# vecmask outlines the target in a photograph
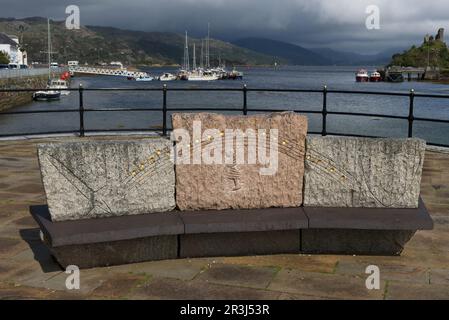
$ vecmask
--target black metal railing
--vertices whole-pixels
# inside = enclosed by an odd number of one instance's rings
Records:
[[[327,132],[328,115],[374,117],[393,119],[399,119],[408,121],[408,137],[413,137],[414,122],[419,121],[449,124],[449,120],[431,118],[417,117],[414,114],[415,98],[449,99],[449,95],[441,95],[416,93],[413,89],[407,92],[365,91],[343,90],[332,90],[324,86],[321,90],[317,89],[275,89],[249,88],[245,85],[240,88],[170,88],[165,85],[158,88],[84,88],[81,84],[78,88],[62,89],[66,91],[74,91],[78,92],[79,98],[79,108],[70,109],[35,110],[11,111],[0,112],[0,117],[6,115],[36,114],[45,113],[62,113],[75,112],[79,114],[79,130],[73,131],[61,131],[45,132],[21,133],[20,135],[37,135],[77,133],[80,137],[84,137],[86,132],[114,132],[125,131],[129,132],[136,131],[152,131],[161,132],[162,135],[166,136],[169,130],[167,126],[167,113],[174,111],[210,111],[241,112],[244,116],[251,112],[272,112],[293,111],[298,113],[322,115],[322,127],[320,132],[308,132],[312,134],[365,137],[376,137],[372,136],[345,133]],[[407,97],[409,101],[409,109],[408,116],[360,112],[329,111],[327,107],[328,105],[328,96],[331,94],[375,95],[390,96]],[[158,111],[162,112],[162,124],[161,129],[152,128],[138,129],[94,129],[86,130],[84,125],[85,115],[88,112],[124,112],[142,111]],[[163,93],[162,106],[158,108],[85,108],[84,103],[84,94],[89,91],[159,91]],[[170,108],[167,104],[167,96],[169,91],[176,92],[181,91],[238,92],[242,92],[243,102],[241,108]],[[288,110],[261,108],[248,108],[248,92],[293,93],[317,93],[322,94],[322,110],[302,110],[298,109]],[[49,89],[0,89],[0,93],[5,92],[27,92],[44,91]],[[438,146],[449,147],[449,144],[442,144],[428,141],[428,144]],[[0,134],[0,137],[9,137],[20,136],[18,134]]]

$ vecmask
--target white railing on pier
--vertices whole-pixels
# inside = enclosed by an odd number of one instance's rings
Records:
[[[38,76],[47,75],[48,73],[48,69],[46,68],[31,68],[27,69],[0,69],[0,79],[17,78],[34,76]],[[59,74],[64,72],[67,71],[67,68],[51,68],[51,73],[54,74]]]
[[[134,71],[129,71],[126,69],[103,68],[99,67],[79,66],[78,66],[74,66],[76,67],[70,67],[69,70],[71,74],[79,73],[80,74],[104,75],[115,76],[132,77],[136,78],[140,77],[144,77],[148,75],[146,72]]]

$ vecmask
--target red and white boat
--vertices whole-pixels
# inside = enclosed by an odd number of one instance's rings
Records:
[[[360,69],[356,74],[356,81],[359,82],[369,82],[370,77],[369,76],[367,70],[363,69]]]
[[[382,80],[381,78],[381,74],[379,72],[375,71],[370,74],[370,82],[378,82]]]

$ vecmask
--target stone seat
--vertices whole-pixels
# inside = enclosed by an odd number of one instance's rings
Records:
[[[251,255],[293,253],[326,253],[399,255],[405,244],[417,230],[429,230],[433,228],[433,223],[421,199],[419,209],[351,208],[314,208],[310,207],[239,210],[183,212],[177,211],[139,215],[56,222],[51,221],[47,206],[31,206],[31,214],[38,223],[44,235],[44,239],[58,262],[64,267],[72,264],[84,268],[122,264],[153,260],[215,256]]]

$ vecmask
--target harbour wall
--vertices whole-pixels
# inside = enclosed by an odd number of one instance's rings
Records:
[[[0,79],[0,89],[31,89],[36,88],[41,89],[47,87],[48,75],[37,75],[35,76],[18,77],[10,78],[6,78]],[[8,109],[28,103],[32,101],[32,91],[28,91],[26,92],[0,92],[0,111]]]

